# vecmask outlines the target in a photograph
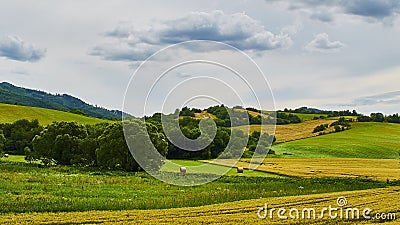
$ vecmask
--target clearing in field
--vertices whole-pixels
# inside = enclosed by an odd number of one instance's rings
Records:
[[[292,114],[298,116],[302,121],[313,120],[315,117],[320,118],[321,116],[326,117],[329,115],[325,114],[314,114],[298,113],[285,113],[288,114]],[[339,118],[334,118],[337,119]]]
[[[180,167],[183,166],[188,167],[186,173],[191,174],[208,174],[223,175],[227,169],[227,167],[220,165],[210,164],[208,169],[200,166],[207,164],[201,161],[193,160],[170,160],[163,165],[160,171],[174,173],[180,173]],[[243,173],[237,173],[236,168],[230,168],[228,172],[224,175],[229,176],[237,176],[260,177],[281,177],[278,175],[260,171],[247,170]]]
[[[272,158],[266,158],[263,162],[256,170],[283,175],[309,178],[314,177],[340,177],[363,178],[385,181],[388,179],[391,180],[400,180],[400,160],[388,159],[371,159],[349,158]],[[235,165],[249,169],[250,159],[242,159]],[[219,160],[213,162],[223,166],[228,163],[228,160]]]

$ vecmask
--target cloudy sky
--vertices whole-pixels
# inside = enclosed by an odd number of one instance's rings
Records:
[[[346,0],[254,1],[95,1],[16,1],[0,1],[0,80],[10,82],[16,85],[56,93],[68,93],[90,103],[113,109],[122,109],[125,91],[134,72],[146,58],[169,45],[192,40],[208,40],[226,43],[249,55],[263,72],[271,87],[277,109],[305,106],[327,109],[355,109],[364,113],[381,111],[387,114],[400,111],[400,3],[396,0]],[[229,73],[216,68],[212,69],[207,66],[192,65],[192,67],[178,69],[164,79],[164,84],[158,85],[159,89],[173,88],[177,84],[190,80],[186,84],[193,89],[202,82],[193,82],[194,78],[226,73],[218,79],[225,77],[230,82],[240,82],[229,79]],[[231,65],[240,65],[242,60],[232,59],[220,49],[212,49],[209,54],[222,61],[231,60]],[[204,49],[193,47],[180,51],[179,54],[204,56]],[[246,106],[258,106],[247,96],[250,92],[237,86],[236,91],[244,96]],[[152,60],[158,65],[173,61],[174,54]],[[253,83],[252,88],[261,95],[270,91]],[[253,73],[244,72],[242,76],[249,80],[260,79]],[[137,80],[134,86],[140,87],[142,82],[150,80],[150,75]],[[142,113],[133,106],[127,108],[133,115]],[[204,95],[216,94],[218,86],[206,85],[215,90]],[[165,98],[155,90],[154,99]],[[148,104],[158,105],[162,103],[155,100]],[[227,94],[222,87],[219,95]]]

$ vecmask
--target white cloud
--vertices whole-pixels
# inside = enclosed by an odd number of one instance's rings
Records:
[[[225,14],[223,11],[218,10],[210,12],[192,12],[180,18],[153,23],[146,29],[136,29],[130,25],[119,26],[105,33],[105,36],[113,38],[114,42],[96,45],[88,54],[99,56],[106,60],[137,61],[143,60],[149,56],[156,49],[161,49],[163,46],[191,40],[208,40],[224,42],[233,46],[241,50],[262,51],[286,48],[292,46],[292,40],[287,33],[275,34],[268,30],[258,21],[243,13]]]
[[[46,50],[35,47],[34,45],[26,42],[17,36],[7,36],[1,39],[0,40],[0,56],[10,59],[18,61],[27,61],[34,62],[39,60],[43,57],[44,57]]]
[[[306,50],[313,52],[315,51],[320,52],[330,52],[337,51],[345,46],[346,45],[339,41],[330,41],[329,38],[328,34],[324,33],[319,33],[321,34],[317,34],[313,40],[308,43],[305,47]]]

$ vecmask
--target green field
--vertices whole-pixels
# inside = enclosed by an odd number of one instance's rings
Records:
[[[279,155],[283,157],[308,158],[366,158],[389,159],[398,159],[400,156],[400,124],[380,123],[352,123],[352,128],[346,131],[319,136],[275,145],[272,149]]]
[[[81,124],[94,124],[108,121],[104,120],[80,115],[66,112],[48,109],[32,107],[4,104],[0,103],[0,123],[11,123],[21,119],[26,119],[30,120],[37,119],[41,125],[47,125],[55,121],[73,121],[77,122]]]
[[[0,224],[8,224],[12,225],[17,224],[118,224],[122,225],[133,224],[180,224],[230,224],[234,225],[239,224],[269,224],[280,225],[293,224],[302,225],[306,224],[321,225],[333,225],[344,224],[348,225],[371,224],[375,224],[394,225],[399,224],[399,212],[400,204],[398,198],[400,187],[393,187],[331,193],[305,195],[269,198],[263,198],[209,205],[197,207],[177,208],[157,210],[144,210],[100,211],[72,212],[64,212],[54,213],[50,212],[36,213],[25,213],[17,214],[11,213],[3,214],[0,218]],[[344,195],[348,201],[348,207],[368,208],[372,210],[371,214],[371,219],[367,220],[360,215],[360,219],[346,219],[346,217],[333,219],[329,218],[329,213],[324,213],[322,218],[319,217],[315,219],[305,217],[281,219],[277,216],[276,211],[272,218],[268,217],[264,219],[260,219],[257,215],[257,210],[262,207],[267,203],[269,208],[295,208],[299,209],[310,208],[314,208],[318,212],[330,205],[334,208],[337,204],[337,199],[343,197]],[[390,219],[383,220],[376,217],[378,213],[390,213]],[[344,209],[342,214],[347,215]],[[284,215],[288,215],[288,209]]]
[[[327,117],[327,114],[312,114],[296,113],[292,113],[290,114],[297,115],[302,121],[311,120],[315,118],[313,117],[317,117],[319,118],[321,116]]]
[[[204,165],[205,163],[203,162],[191,160],[171,160],[173,163],[166,162],[161,169],[161,171],[168,172],[172,172],[176,173],[180,171],[179,170],[180,166],[186,166],[187,168],[187,173],[190,174],[214,174],[218,175],[222,174],[226,171],[226,167],[217,165],[212,165],[211,163],[207,169],[198,166]],[[236,168],[232,168],[224,175],[229,176],[236,176],[259,177],[278,177],[280,176],[274,174],[263,172],[250,170],[246,170],[242,173],[237,173],[237,172]]]
[[[199,186],[191,187],[183,187],[166,184],[142,172],[136,173],[104,171],[95,169],[60,166],[42,168],[36,164],[31,164],[8,162],[0,160],[0,213],[42,212],[109,210],[148,209],[154,209],[199,206],[248,199],[254,199],[270,197],[289,196],[374,188],[388,186],[383,182],[355,179],[319,178],[315,179],[233,176],[224,176],[214,182]]]

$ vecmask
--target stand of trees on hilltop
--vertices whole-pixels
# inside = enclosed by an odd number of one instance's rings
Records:
[[[398,113],[390,115],[385,115],[382,113],[371,113],[369,116],[363,115],[358,116],[357,119],[358,122],[381,122],[396,123],[400,123],[400,118]]]
[[[321,110],[312,108],[302,107],[301,108],[295,109],[289,109],[285,108],[282,112],[291,113],[312,114],[325,114],[329,117],[348,116],[360,116],[360,114],[355,110],[350,111],[350,110],[335,111],[327,110]]]

